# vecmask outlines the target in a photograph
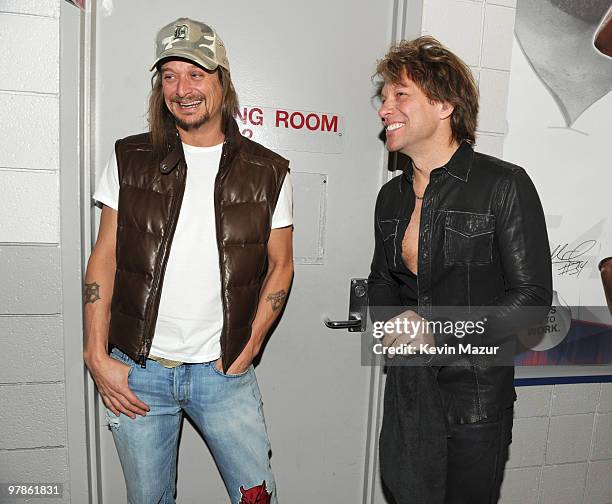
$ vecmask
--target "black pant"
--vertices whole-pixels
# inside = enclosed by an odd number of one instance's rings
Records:
[[[513,409],[509,408],[498,417],[471,424],[450,425],[450,437],[447,442],[448,450],[445,504],[494,504],[498,502],[505,465],[508,458],[508,450],[512,435]]]
[[[390,367],[388,371],[386,383],[383,424],[380,437],[380,466],[384,487],[390,503],[399,504],[493,504],[497,503],[511,439],[513,408],[508,408],[496,417],[470,424],[446,424],[446,414],[440,402],[435,370],[428,368],[406,367]]]

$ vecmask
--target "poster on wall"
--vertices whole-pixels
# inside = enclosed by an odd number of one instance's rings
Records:
[[[538,189],[546,215],[553,270],[553,307],[546,323],[521,337],[525,350],[516,360],[518,366],[544,366],[537,375],[568,382],[567,377],[591,376],[590,381],[609,381],[612,376],[612,310],[607,305],[598,264],[612,253],[612,174],[610,156],[610,140],[612,133],[612,60],[606,53],[612,46],[610,0],[518,0],[517,5],[508,101],[508,131],[504,145],[504,158],[526,168]]]

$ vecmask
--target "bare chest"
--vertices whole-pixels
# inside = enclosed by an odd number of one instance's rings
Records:
[[[405,264],[409,270],[415,274],[418,274],[418,256],[419,234],[421,207],[421,200],[416,200],[415,206],[402,240],[402,257]]]

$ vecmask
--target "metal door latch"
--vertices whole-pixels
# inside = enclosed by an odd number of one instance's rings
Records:
[[[351,332],[362,332],[366,330],[368,300],[367,291],[367,279],[362,278],[358,279],[351,279],[349,305],[349,316],[348,320],[342,321],[331,320],[326,316],[323,321],[328,328],[337,329],[347,329]]]

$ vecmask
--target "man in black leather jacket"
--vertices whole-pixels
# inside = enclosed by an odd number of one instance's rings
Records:
[[[472,307],[493,306],[498,319],[529,319],[520,312],[527,307],[541,307],[539,314],[546,313],[552,299],[551,260],[544,216],[539,197],[528,175],[522,168],[473,150],[478,109],[478,92],[469,68],[433,37],[424,37],[395,45],[378,65],[377,75],[382,77],[379,115],[384,123],[387,147],[404,172],[384,185],[378,196],[375,213],[375,250],[368,282],[372,317],[381,321],[382,307],[395,307],[404,319],[425,320],[435,317],[436,307]],[[381,475],[397,504],[412,503],[439,504],[487,504],[497,502],[511,437],[514,390],[514,367],[488,366],[473,360],[467,365],[417,365],[406,357],[395,357],[387,368],[383,425],[380,442]],[[388,332],[383,339],[384,349],[423,344],[440,347],[458,342],[453,335]]]

